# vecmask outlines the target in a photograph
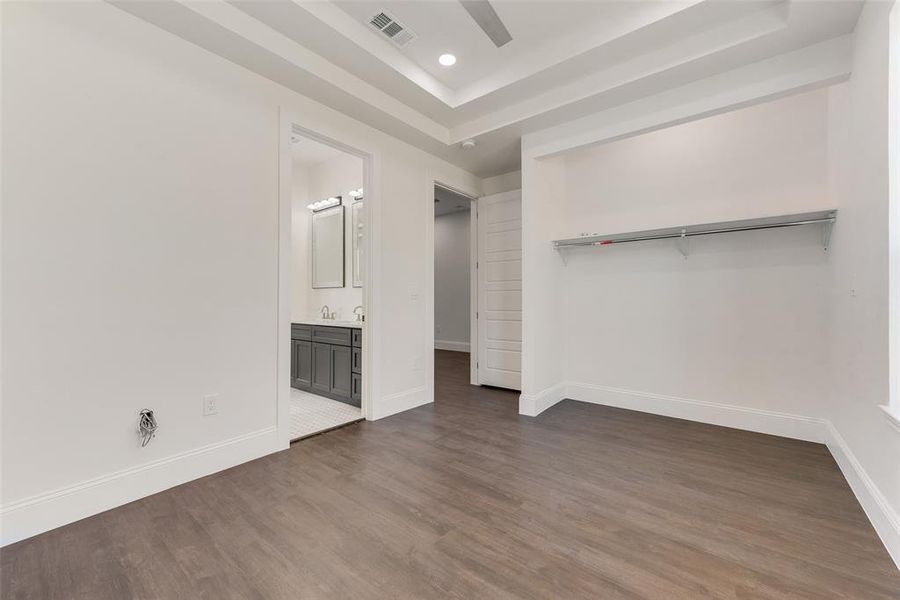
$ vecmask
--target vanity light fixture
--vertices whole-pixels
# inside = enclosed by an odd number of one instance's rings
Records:
[[[330,208],[341,204],[342,200],[342,196],[335,196],[307,205],[308,209],[314,212],[316,212]]]
[[[348,195],[356,201],[362,198],[363,196],[363,188],[359,188],[359,189],[348,191]]]

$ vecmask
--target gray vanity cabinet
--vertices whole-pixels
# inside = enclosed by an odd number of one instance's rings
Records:
[[[330,396],[331,390],[332,368],[331,345],[322,343],[312,343],[312,362],[311,369],[312,375],[311,386],[313,391],[325,396]]]
[[[343,401],[348,401],[352,400],[351,378],[351,348],[342,346],[331,346],[331,372],[330,391],[333,396],[336,396]]]
[[[362,349],[359,347],[354,347],[352,350],[352,360],[351,371],[360,375],[362,366]]]
[[[362,334],[360,330],[348,328],[299,324],[292,324],[291,386],[293,387],[356,406],[361,406],[361,347]]]
[[[303,390],[310,390],[312,383],[312,343],[308,341],[292,339],[291,372],[291,386]]]
[[[357,331],[354,331],[352,354],[351,377],[351,398],[356,402],[361,402],[361,396],[362,380],[361,376],[362,370],[362,348],[355,344],[361,344],[361,337],[356,336]]]

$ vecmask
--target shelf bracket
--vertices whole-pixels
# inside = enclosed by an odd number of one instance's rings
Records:
[[[566,261],[566,247],[560,245],[553,241],[553,248],[559,256],[559,257],[563,262],[563,267],[568,267],[569,265],[568,261]]]
[[[823,250],[826,251],[828,250],[830,244],[830,240],[833,228],[835,222],[835,218],[832,213],[830,220],[824,223],[823,228]]]
[[[682,227],[680,237],[676,241],[678,248],[680,252],[686,261],[688,256],[689,246],[689,242],[686,236],[686,229]]]

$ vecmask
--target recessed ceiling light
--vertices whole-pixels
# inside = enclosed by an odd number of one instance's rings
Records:
[[[448,54],[442,54],[438,59],[440,64],[444,66],[451,66],[455,64],[457,59],[453,54],[446,53]]]

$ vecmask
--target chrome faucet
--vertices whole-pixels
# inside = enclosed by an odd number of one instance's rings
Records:
[[[333,320],[335,317],[335,313],[331,312],[329,312],[330,310],[328,306],[327,305],[323,305],[321,312],[322,318],[328,320]]]
[[[353,312],[356,316],[356,320],[359,321],[364,321],[363,306],[361,305],[357,305],[353,310]]]

